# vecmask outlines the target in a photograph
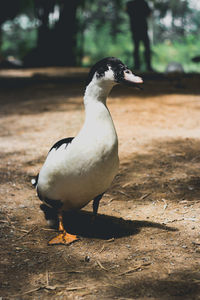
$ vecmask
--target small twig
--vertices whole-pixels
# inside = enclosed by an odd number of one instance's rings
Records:
[[[44,287],[37,287],[37,288],[27,291],[21,294],[12,295],[11,297],[17,297],[32,293],[38,291]]]
[[[10,296],[13,297],[17,297],[29,294],[43,289],[52,290],[54,290],[58,288],[65,288],[65,286],[61,285],[49,286],[51,285],[44,285],[46,286],[41,286],[31,290],[25,292],[20,294]]]
[[[192,282],[199,284],[200,284],[200,280],[196,279],[193,279]]]
[[[50,286],[52,285],[47,285],[43,287],[43,289],[52,290],[56,290],[58,288],[64,288],[66,287],[62,285],[58,285]]]
[[[15,228],[16,230],[24,233],[28,233],[28,230],[23,229]]]
[[[124,272],[117,275],[117,276],[128,275],[126,274],[134,272],[140,269],[145,266],[151,265],[150,261],[149,263],[145,263],[130,269]]]
[[[10,227],[11,226],[14,230],[15,228],[15,226],[13,224],[16,222],[12,222],[8,215],[6,213],[5,216],[7,220],[8,221],[4,220],[1,220],[0,222],[4,223],[8,223]]]
[[[103,252],[104,248],[105,250],[105,245],[103,245],[100,251],[99,252],[99,253]]]
[[[99,260],[96,260],[97,264],[101,267],[100,268],[106,271],[108,271],[101,263]]]
[[[128,181],[130,182],[127,182],[121,186],[124,188],[133,186],[133,181]]]
[[[40,230],[49,231],[55,231],[55,229],[47,228],[40,228]]]
[[[67,288],[66,287],[65,292],[70,291],[74,291],[84,289],[88,289],[93,290],[95,287],[95,289],[97,288],[106,287],[110,287],[121,288],[115,285],[109,284],[105,284],[103,285],[92,286],[76,287]],[[88,291],[87,290],[86,294],[82,295],[82,296],[91,294],[93,292],[91,291],[92,292]]]
[[[105,241],[106,242],[112,242],[116,239],[114,238],[112,238]]]
[[[12,223],[15,223],[11,221],[10,217],[6,214],[5,215],[5,216],[10,224],[12,225],[10,226],[13,226]]]
[[[78,273],[85,273],[82,271],[74,271],[76,270],[72,271],[68,271],[64,270],[63,271],[49,272],[52,274],[58,274],[67,273],[71,274]]]
[[[200,157],[200,156],[197,156],[195,157],[190,161],[193,162],[199,159]]]
[[[77,274],[85,273],[82,271],[68,271],[66,272],[70,274],[74,274],[79,273]]]
[[[151,195],[151,193],[147,193],[143,195],[138,199],[141,200],[142,200],[146,198],[150,195]]]
[[[125,197],[131,198],[131,196],[123,191],[119,190],[117,192],[121,194],[127,196]]]
[[[116,199],[113,197],[108,201],[108,205],[109,204]]]
[[[162,201],[166,204],[164,204],[163,209],[166,210],[166,209],[168,206],[168,205],[165,199],[163,197]]]
[[[10,223],[6,220],[0,220],[0,223]]]
[[[197,246],[200,246],[200,240],[199,242],[194,241],[191,243]]]
[[[185,218],[179,218],[181,219],[176,219],[164,221],[163,224],[166,224],[176,222],[185,220]]]
[[[126,275],[126,274],[136,271],[141,268],[141,264],[140,266],[135,267],[124,272],[117,275],[118,276]]]
[[[26,233],[18,238],[18,240],[22,239],[23,238],[32,232],[36,229],[37,229],[37,226],[35,226],[35,227],[26,232]]]
[[[67,273],[67,271],[65,270],[61,271],[58,271],[54,272],[52,271],[49,273],[54,274],[58,274]]]
[[[46,272],[46,285],[49,286],[49,273],[47,269]]]
[[[10,227],[10,226],[14,229],[21,232],[25,233],[29,232],[27,230],[23,229],[17,228],[8,221],[6,220],[0,220],[0,223],[4,223],[9,224],[6,226]]]
[[[88,288],[88,286],[81,287],[79,286],[77,287],[66,288],[66,291],[73,291],[77,290],[84,289]]]
[[[84,293],[80,295],[81,298],[92,294],[94,292],[90,291],[86,291],[88,292],[82,292]]]
[[[176,192],[175,191],[171,186],[167,185],[169,190],[173,193],[175,194]]]
[[[25,241],[24,240],[23,245],[29,244],[33,244],[33,240],[29,241]],[[35,239],[34,241],[36,241]],[[20,238],[21,238],[21,237],[20,236]]]

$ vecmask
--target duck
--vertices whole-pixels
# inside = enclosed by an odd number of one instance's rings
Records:
[[[50,245],[63,244],[70,244],[79,238],[75,235],[70,233],[64,228],[63,221],[63,213],[70,211],[79,210],[85,206],[91,201],[93,201],[93,214],[96,216],[101,198],[110,186],[118,171],[119,164],[118,147],[118,139],[115,127],[109,110],[106,101],[109,94],[113,87],[118,84],[122,84],[139,88],[143,82],[142,78],[135,75],[120,59],[113,57],[107,57],[97,62],[90,70],[86,82],[84,97],[85,119],[82,127],[76,136],[62,139],[57,142],[52,146],[40,171],[36,178],[32,180],[32,184],[36,187],[37,194],[42,203],[41,207],[47,219],[57,220],[58,224],[59,234],[47,243]]]

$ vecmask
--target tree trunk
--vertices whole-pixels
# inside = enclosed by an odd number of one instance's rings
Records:
[[[54,32],[54,37],[52,42],[52,46],[54,49],[54,55],[56,55],[55,60],[56,61],[58,65],[68,66],[72,66],[76,65],[76,54],[77,48],[76,50],[77,42],[76,44],[77,24],[76,13],[79,2],[79,0],[75,0],[71,1],[64,1],[62,9],[60,13],[60,17],[55,27]]]
[[[77,23],[76,13],[80,0],[75,0],[71,1],[67,0],[63,0],[59,2],[59,7],[60,13],[59,20],[55,24],[53,28],[50,28],[49,23],[49,15],[53,10],[56,2],[53,0],[35,0],[36,14],[37,18],[39,19],[41,24],[38,29],[37,47],[30,52],[27,56],[24,61],[26,65],[39,66],[48,66],[52,65],[56,66],[75,66],[76,64],[77,47],[76,43]]]

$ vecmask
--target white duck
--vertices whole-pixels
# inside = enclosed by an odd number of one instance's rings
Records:
[[[63,226],[62,219],[62,215],[63,211],[77,210],[83,207],[93,200],[93,210],[95,215],[97,213],[99,202],[105,192],[109,187],[118,170],[119,161],[118,156],[118,139],[111,115],[106,105],[106,99],[113,86],[119,83],[124,83],[136,86],[142,82],[142,78],[135,76],[119,59],[112,57],[103,59],[95,64],[89,72],[84,98],[85,114],[85,121],[82,128],[75,138],[64,139],[57,142],[50,150],[38,176],[35,183],[39,199],[44,202],[46,208],[53,208],[59,219],[59,229],[61,233],[50,241],[49,244],[69,244],[78,238],[66,232]]]

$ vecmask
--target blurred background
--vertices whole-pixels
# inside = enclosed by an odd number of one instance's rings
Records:
[[[0,0],[0,66],[3,68],[16,66],[17,67],[73,66],[81,66],[88,67],[101,58],[108,56],[116,56],[130,66],[134,65],[132,52],[134,47],[132,40],[128,15],[126,11],[126,0],[75,0],[71,1],[63,0]],[[200,55],[200,2],[196,0],[147,0],[148,4],[152,12],[148,20],[149,27],[148,31],[151,43],[152,59],[152,66],[155,71],[160,72],[165,71],[168,64],[173,61],[181,64],[185,72],[200,72],[200,63],[197,62],[198,58],[191,60],[195,57]],[[145,69],[143,55],[141,57],[141,69]],[[143,51],[143,45],[141,45],[141,51]]]

